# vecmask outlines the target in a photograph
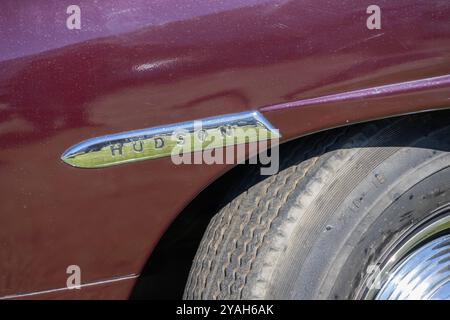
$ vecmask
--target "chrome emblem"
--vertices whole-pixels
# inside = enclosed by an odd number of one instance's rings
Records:
[[[176,147],[188,145],[188,153],[232,145],[271,139],[280,137],[278,132],[260,113],[255,111],[227,115],[180,123],[102,136],[83,141],[64,152],[61,158],[65,163],[78,168],[97,168],[144,160],[155,159],[171,155]]]

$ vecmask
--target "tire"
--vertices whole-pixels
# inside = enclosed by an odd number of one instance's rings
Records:
[[[280,173],[264,179],[259,177],[259,168],[252,167],[242,182],[249,181],[240,194],[224,206],[211,220],[194,259],[184,293],[184,299],[358,299],[364,296],[369,266],[384,264],[397,245],[422,223],[432,218],[437,209],[450,203],[450,113],[446,111],[388,119],[347,127],[308,137],[283,145],[280,151]]]

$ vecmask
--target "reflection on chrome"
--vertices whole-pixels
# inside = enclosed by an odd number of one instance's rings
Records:
[[[195,143],[186,144],[190,148],[184,147],[182,151],[188,153],[259,141],[279,138],[279,133],[258,111],[232,114],[156,127],[108,135],[83,141],[68,149],[61,157],[64,162],[72,166],[82,168],[97,168],[138,161],[171,156],[174,150],[186,142],[195,141]]]
[[[396,300],[411,299],[415,300],[430,299],[450,299],[450,235],[445,235],[439,237],[415,250],[408,256],[397,266],[393,270],[390,276],[377,295],[375,299],[386,300]]]
[[[369,290],[365,296],[366,299],[390,300],[421,299],[450,299],[450,204],[447,204],[434,211],[432,215],[433,218],[411,232],[411,234],[393,253],[380,272],[382,278],[380,290]]]

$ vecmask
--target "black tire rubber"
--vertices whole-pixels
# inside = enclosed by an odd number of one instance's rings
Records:
[[[431,217],[433,210],[450,202],[450,112],[444,111],[387,119],[333,130],[283,145],[280,151],[280,172],[274,176],[259,179],[259,168],[252,168],[243,180],[242,192],[213,217],[202,240],[193,263],[184,294],[184,299],[343,299],[360,298],[365,286],[367,266],[382,263],[390,249],[420,223]]]

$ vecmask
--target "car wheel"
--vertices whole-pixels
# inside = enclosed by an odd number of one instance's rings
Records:
[[[280,152],[281,170],[276,174],[244,188],[241,193],[220,210],[210,222],[194,260],[184,294],[184,299],[392,299],[449,297],[450,291],[450,204],[450,113],[442,112],[399,117],[338,129],[303,140],[287,143]],[[260,172],[255,168],[248,173],[253,179]]]

